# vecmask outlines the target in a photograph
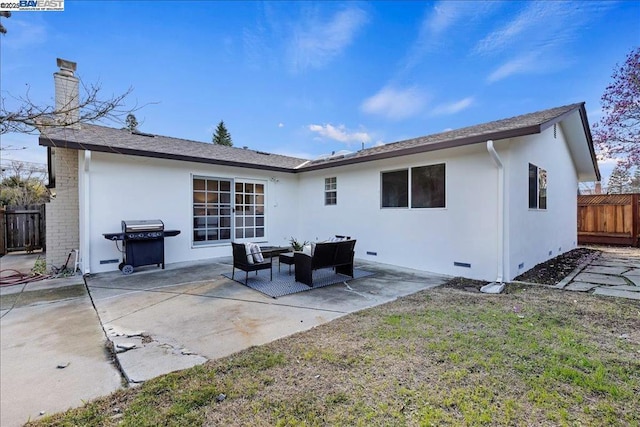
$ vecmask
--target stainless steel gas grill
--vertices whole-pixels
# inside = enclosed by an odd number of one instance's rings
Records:
[[[104,238],[117,242],[122,240],[124,248],[120,249],[123,254],[123,260],[119,265],[119,269],[126,275],[131,274],[135,267],[155,264],[165,269],[164,248],[164,238],[175,236],[181,233],[179,230],[164,230],[164,223],[160,220],[121,220],[122,232],[116,233],[107,233],[103,234]]]

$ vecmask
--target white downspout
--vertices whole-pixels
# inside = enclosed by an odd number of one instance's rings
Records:
[[[486,142],[488,152],[498,169],[498,198],[497,221],[498,225],[497,230],[497,275],[496,282],[502,284],[504,277],[504,245],[505,211],[505,199],[504,190],[505,186],[504,177],[504,166],[499,156],[494,147],[492,139]]]
[[[89,150],[84,150],[84,161],[83,192],[82,196],[83,204],[83,210],[82,214],[83,218],[83,228],[82,245],[83,247],[80,252],[81,258],[82,274],[90,274],[90,260],[91,258],[90,249],[90,171],[92,152]]]

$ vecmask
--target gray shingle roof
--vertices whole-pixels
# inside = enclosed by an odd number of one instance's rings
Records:
[[[157,135],[132,132],[122,129],[116,129],[102,126],[83,124],[80,129],[62,128],[50,128],[39,137],[39,144],[45,146],[61,147],[140,156],[172,159],[204,163],[249,167],[258,169],[291,171],[307,160],[253,150],[219,145]]]
[[[313,170],[443,149],[484,142],[490,139],[497,140],[539,133],[571,114],[578,111],[583,122],[594,166],[597,170],[596,161],[583,103],[576,103],[445,132],[387,144],[362,150],[345,156],[339,156],[313,161],[247,149],[223,146],[163,136],[137,133],[96,125],[82,125],[81,129],[75,130],[67,128],[51,129],[41,135],[39,141],[40,145],[62,147],[170,159],[289,172]]]
[[[344,156],[313,161],[306,165],[303,169],[308,170],[318,169],[335,166],[339,164],[347,164],[412,154],[485,142],[490,139],[497,140],[539,133],[550,126],[560,121],[566,115],[583,108],[584,103],[577,103],[490,122],[449,131],[392,143],[366,149]]]

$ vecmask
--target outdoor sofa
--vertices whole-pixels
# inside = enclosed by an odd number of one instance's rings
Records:
[[[343,240],[340,241],[316,243],[311,254],[300,252],[294,252],[295,280],[311,287],[313,286],[313,271],[318,269],[334,267],[336,274],[342,274],[353,277],[354,251],[356,240]]]

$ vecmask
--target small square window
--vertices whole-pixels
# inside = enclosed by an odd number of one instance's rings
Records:
[[[325,205],[337,205],[337,177],[331,177],[329,178],[325,178]]]

